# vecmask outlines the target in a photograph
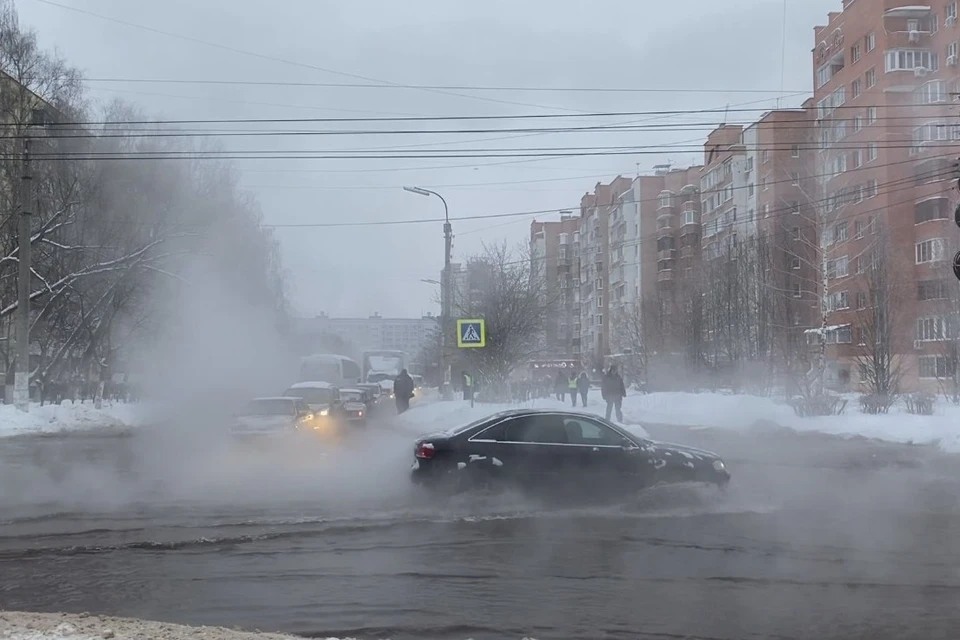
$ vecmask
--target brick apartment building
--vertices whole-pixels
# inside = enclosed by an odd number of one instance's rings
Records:
[[[544,281],[543,295],[550,305],[545,330],[545,359],[580,360],[580,266],[580,217],[572,212],[561,212],[561,219],[557,221],[535,221],[531,224],[530,251],[533,270],[542,270]]]
[[[580,219],[580,271],[581,279],[580,292],[581,358],[585,365],[592,367],[602,367],[604,356],[610,354],[610,301],[608,293],[610,289],[611,239],[611,220],[615,234],[622,222],[624,208],[620,206],[622,197],[631,187],[631,179],[619,176],[607,184],[597,184],[593,193],[586,194],[581,198]]]
[[[844,0],[842,11],[829,14],[827,25],[815,27],[813,61],[821,193],[822,216],[827,222],[822,240],[827,252],[827,350],[831,380],[840,386],[855,385],[866,375],[862,356],[868,333],[864,320],[874,306],[865,276],[866,266],[881,258],[887,262],[894,292],[892,341],[904,365],[903,388],[935,390],[941,380],[954,375],[953,364],[941,351],[952,329],[944,301],[955,296],[957,285],[950,272],[949,258],[959,241],[951,219],[956,199],[951,189],[960,136],[956,100],[959,78],[957,0],[933,0],[922,5],[901,0]]]

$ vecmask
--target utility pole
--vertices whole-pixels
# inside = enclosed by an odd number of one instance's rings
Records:
[[[452,252],[452,226],[450,222],[448,206],[444,198],[437,192],[413,186],[403,186],[404,190],[418,195],[427,196],[433,195],[440,199],[444,207],[444,266],[441,278],[441,367],[443,374],[443,382],[441,386],[441,398],[447,400],[452,400],[451,377],[451,368],[449,357],[448,335],[450,327],[450,319],[452,308],[451,274]]]
[[[22,170],[20,194],[20,214],[18,220],[18,305],[16,317],[16,366],[14,384],[14,404],[20,411],[29,412],[30,342],[31,243],[32,223],[31,216],[32,180],[29,151],[29,136],[24,134],[22,152]]]

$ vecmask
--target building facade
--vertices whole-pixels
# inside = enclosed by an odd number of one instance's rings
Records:
[[[299,318],[295,324],[300,351],[305,355],[326,350],[329,336],[335,336],[341,340],[349,353],[341,354],[354,358],[359,358],[364,350],[372,350],[379,349],[404,351],[414,360],[418,357],[430,338],[438,328],[438,318],[434,316],[427,316],[420,318],[386,318],[376,313],[366,318],[336,318],[323,314],[310,318]]]
[[[542,294],[549,309],[546,320],[544,341],[545,351],[543,358],[580,360],[580,280],[579,267],[580,217],[570,212],[561,212],[561,219],[557,221],[532,222],[530,233],[531,274],[542,274],[544,285]]]
[[[960,35],[956,0],[935,0],[921,5],[899,0],[845,0],[841,11],[829,14],[827,24],[816,28],[813,57],[819,172],[821,176],[820,207],[825,285],[823,331],[811,333],[812,342],[819,342],[821,333],[826,344],[830,381],[843,388],[869,383],[876,334],[882,333],[900,362],[903,388],[937,390],[943,380],[955,376],[955,363],[942,352],[954,337],[956,317],[944,310],[956,296],[957,282],[952,278],[949,260],[958,241],[952,218],[957,196],[951,189],[960,138],[954,97],[960,89]]]

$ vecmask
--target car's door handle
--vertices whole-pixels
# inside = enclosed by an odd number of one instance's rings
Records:
[[[601,450],[597,447],[593,447],[592,450],[594,452],[598,452]]]

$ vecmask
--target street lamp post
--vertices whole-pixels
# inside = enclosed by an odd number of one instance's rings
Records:
[[[444,377],[441,389],[441,397],[448,400],[452,399],[451,382],[451,374],[448,355],[447,338],[451,308],[451,288],[452,236],[452,228],[449,217],[448,205],[444,198],[437,192],[413,186],[403,186],[404,190],[418,195],[427,196],[433,195],[440,199],[444,207],[444,266],[442,274],[441,293],[441,367]]]

